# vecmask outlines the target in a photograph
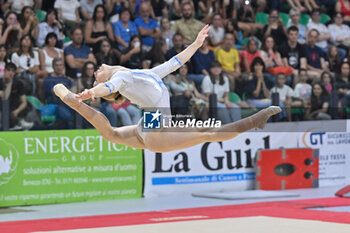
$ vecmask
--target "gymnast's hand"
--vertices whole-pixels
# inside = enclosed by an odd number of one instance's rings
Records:
[[[203,43],[206,38],[207,36],[208,38],[208,33],[210,29],[209,25],[207,25],[209,24],[205,25],[203,29],[199,32],[195,41],[195,42],[198,46],[202,46]]]
[[[95,94],[94,90],[90,89],[85,89],[83,92],[79,93],[78,94],[79,101],[82,101],[87,100],[91,98],[93,102],[94,100],[95,102]]]

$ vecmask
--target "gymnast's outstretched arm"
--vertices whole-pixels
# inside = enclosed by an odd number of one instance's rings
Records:
[[[209,30],[210,28],[208,24],[204,26],[204,27],[198,34],[196,40],[185,49],[181,52],[175,56],[181,63],[181,64],[185,64],[194,54],[202,45],[205,39],[208,35]]]

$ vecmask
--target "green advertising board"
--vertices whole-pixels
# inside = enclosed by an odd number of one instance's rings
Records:
[[[60,130],[57,131],[0,132],[0,207],[10,206],[57,203],[130,198],[138,198],[142,196],[143,166],[142,150],[112,143],[105,141],[96,130]]]

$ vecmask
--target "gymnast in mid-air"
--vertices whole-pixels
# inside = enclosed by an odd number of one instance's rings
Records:
[[[201,46],[208,35],[209,25],[206,25],[198,34],[196,40],[180,53],[166,62],[151,69],[130,69],[120,66],[101,65],[99,69],[95,72],[95,86],[78,94],[71,93],[63,84],[57,84],[53,89],[56,95],[66,104],[76,111],[92,124],[106,140],[118,144],[123,144],[131,147],[143,149],[148,149],[155,152],[166,152],[174,150],[182,149],[206,142],[215,142],[228,140],[235,137],[241,133],[251,129],[258,128],[263,129],[266,123],[271,116],[282,112],[279,106],[271,106],[262,110],[255,114],[238,121],[223,125],[217,128],[212,127],[202,128],[195,127],[179,128],[169,128],[163,127],[159,129],[148,132],[143,129],[142,117],[137,125],[118,127],[112,127],[106,117],[100,112],[92,108],[83,102],[85,100],[103,97],[109,100],[115,100],[120,101],[125,97],[142,108],[147,109],[159,110],[162,114],[171,116],[170,107],[169,93],[162,80],[164,77],[178,69],[181,65],[186,63]]]

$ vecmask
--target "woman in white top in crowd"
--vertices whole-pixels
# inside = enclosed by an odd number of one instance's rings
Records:
[[[143,108],[152,109],[154,112],[149,113],[154,120],[171,116],[170,109],[169,93],[162,80],[166,76],[177,69],[191,58],[197,49],[202,46],[203,42],[208,35],[209,25],[206,25],[199,33],[195,41],[184,50],[168,61],[151,69],[135,70],[128,69],[120,66],[114,66],[102,65],[95,73],[96,81],[96,86],[83,92],[78,95],[72,94],[63,84],[57,84],[53,89],[57,96],[59,96],[64,102],[90,122],[101,134],[105,139],[114,143],[127,145],[136,148],[148,149],[155,152],[163,152],[187,148],[202,143],[210,141],[217,142],[230,139],[250,129],[257,128],[263,128],[269,117],[278,113],[282,110],[279,107],[273,106],[263,110],[254,115],[236,122],[221,126],[217,128],[211,127],[202,128],[192,127],[183,128],[179,127],[162,127],[156,130],[145,131],[142,120],[136,125],[113,128],[105,116],[82,102],[82,100],[95,99],[95,97],[105,97],[110,96],[113,100],[120,95],[124,96],[132,102],[137,104]],[[171,120],[170,117],[164,120]]]
[[[45,18],[43,22],[39,24],[39,29],[38,34],[37,45],[38,47],[42,47],[44,45],[46,36],[49,32],[53,32],[57,35],[58,41],[62,41],[64,39],[64,35],[62,31],[63,28],[61,23],[58,21],[58,17],[57,12],[55,9],[52,9],[48,10]]]
[[[44,46],[39,54],[40,66],[40,68],[44,73],[45,78],[48,74],[53,72],[52,62],[54,58],[59,57],[63,58],[63,52],[60,48],[59,50],[56,46],[58,41],[57,39],[57,35],[53,32],[49,32],[51,33],[48,33],[45,39],[45,48]]]

